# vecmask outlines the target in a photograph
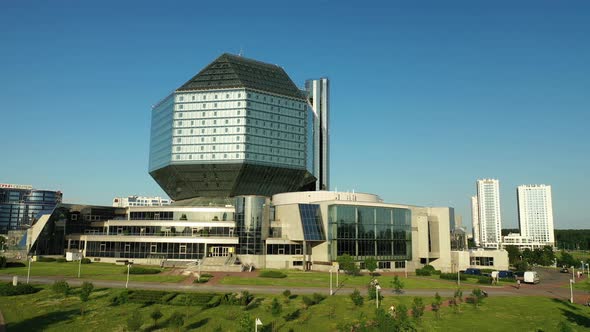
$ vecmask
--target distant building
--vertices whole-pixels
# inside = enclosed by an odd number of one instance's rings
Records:
[[[472,237],[474,241],[475,246],[478,247],[480,246],[480,232],[479,213],[479,209],[478,200],[477,196],[472,196],[471,198],[472,220],[472,232],[473,236]]]
[[[126,197],[115,197],[113,200],[113,207],[119,207],[140,206],[164,206],[169,205],[173,202],[172,200],[159,197],[132,196]]]
[[[548,244],[536,241],[529,237],[523,236],[519,233],[509,233],[508,235],[503,237],[502,243],[503,247],[510,246],[515,246],[520,250],[529,249],[533,250],[535,249],[542,248]]]
[[[312,112],[308,112],[309,116],[308,123],[308,135],[312,136],[307,141],[312,143],[308,145],[308,168],[317,179],[316,184],[316,190],[329,190],[329,95],[329,81],[327,78],[306,81],[305,85],[309,106]]]
[[[26,229],[32,224],[39,213],[52,210],[56,205],[62,201],[62,193],[59,191],[39,190],[35,189],[30,185],[6,184],[0,184],[0,233],[5,234],[9,231]]]
[[[521,185],[517,187],[518,212],[520,232],[523,237],[529,238],[534,242],[538,242],[547,245],[555,246],[551,186],[547,185]]]
[[[495,179],[481,179],[477,181],[477,197],[478,217],[480,241],[480,246],[486,248],[499,248],[501,243],[501,214],[499,188],[499,181]]]

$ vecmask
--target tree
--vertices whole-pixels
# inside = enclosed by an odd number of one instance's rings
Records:
[[[185,315],[182,313],[178,311],[176,311],[171,315],[170,320],[170,321],[173,327],[175,327],[177,331],[180,331],[183,326],[184,326],[185,322]]]
[[[519,257],[521,254],[519,249],[518,248],[518,247],[512,245],[503,246],[505,247],[503,248],[507,251],[509,260],[509,264],[513,265],[516,264],[520,257]]]
[[[361,295],[359,290],[357,289],[355,289],[350,295],[350,297],[354,305],[358,307],[362,306],[364,301],[363,297]]]
[[[94,288],[94,285],[90,282],[86,282],[86,281],[82,283],[79,296],[81,301],[83,302],[87,302]]]
[[[138,310],[134,310],[127,320],[127,326],[130,331],[137,331],[140,329],[143,322],[143,318]]]
[[[482,303],[483,299],[485,296],[483,292],[478,288],[474,289],[473,288],[471,295],[472,293],[471,299],[473,302],[474,307],[476,307],[476,308]]]
[[[273,298],[273,299],[270,305],[269,311],[271,312],[272,316],[277,317],[281,314],[282,310],[282,306],[280,302],[279,302],[277,298]]]
[[[377,269],[378,265],[377,261],[372,257],[367,257],[364,262],[365,264],[365,268],[369,271],[371,275],[373,275],[375,270]]]
[[[359,269],[354,260],[349,254],[343,254],[337,258],[337,260],[339,264],[339,268],[345,271],[346,274],[352,275],[356,275],[359,273]]]
[[[459,287],[454,293],[452,303],[453,307],[456,312],[460,312],[460,307],[463,300],[463,293],[461,289]]]
[[[368,299],[371,300],[375,300],[377,295],[377,288],[376,290],[377,283],[375,282],[371,282],[368,287]],[[381,300],[384,298],[381,292],[379,292],[379,300]]]
[[[564,266],[568,267],[575,266],[579,263],[572,255],[563,250],[560,252],[560,256],[558,259],[558,265],[560,266]]]
[[[244,313],[241,317],[239,321],[239,331],[242,332],[252,332],[254,329],[254,322],[255,324],[254,318],[250,315],[246,313]]]
[[[154,326],[157,327],[157,322],[161,317],[162,319],[163,315],[159,307],[154,307],[151,313],[150,312],[150,317],[153,321],[154,319]]]
[[[404,288],[404,283],[399,276],[396,275],[391,282],[391,286],[394,288],[396,293],[402,293],[402,289]]]
[[[421,297],[416,297],[413,299],[412,306],[412,316],[418,321],[420,320],[423,315],[425,310],[425,306]]]
[[[54,292],[59,295],[62,295],[64,298],[68,296],[70,292],[70,287],[68,283],[64,280],[59,280],[54,282],[51,288],[53,292]]]
[[[437,319],[440,318],[440,311],[442,303],[442,299],[438,292],[436,292],[435,296],[435,300],[432,302],[431,307],[434,312]]]

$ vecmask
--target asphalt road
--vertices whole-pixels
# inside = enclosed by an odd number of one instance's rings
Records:
[[[469,285],[463,287],[469,289],[478,287],[484,290],[491,296],[512,296],[535,295],[570,300],[570,290],[567,286],[572,274],[564,274],[552,269],[537,268],[541,282],[535,285],[523,284],[517,290],[516,285],[500,286]],[[191,284],[187,285],[178,283],[134,282],[132,277],[128,288],[174,291],[197,292],[238,292],[246,290],[252,293],[265,294],[279,294],[288,288],[294,293],[303,294],[320,293],[329,294],[329,284],[324,287],[287,287],[226,285],[218,284],[213,285],[207,284]],[[405,289],[402,294],[396,294],[393,289],[384,287],[382,295],[387,296],[403,295],[408,296],[433,296],[436,291],[442,296],[448,297],[453,295],[454,289]],[[85,281],[91,281],[96,287],[117,288],[125,288],[125,281],[98,280],[88,279],[64,278],[71,286],[78,286]],[[38,277],[32,276],[29,282],[37,284],[51,284],[57,280],[62,280],[62,277]],[[574,290],[575,303],[581,303],[588,300],[589,292]],[[336,295],[349,294],[353,292],[354,288],[344,287],[335,290]],[[0,276],[0,280],[12,281],[12,276]],[[19,282],[26,282],[26,276],[19,276]],[[358,289],[366,295],[366,289]],[[585,277],[579,281],[585,282],[587,277]]]

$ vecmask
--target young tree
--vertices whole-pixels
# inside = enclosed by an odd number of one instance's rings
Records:
[[[282,310],[282,306],[278,300],[277,298],[273,298],[273,299],[270,305],[269,311],[271,312],[272,316],[277,317],[281,314]]]
[[[372,276],[374,275],[374,271],[377,269],[378,265],[377,261],[372,257],[367,257],[364,262],[365,264],[365,268],[369,271]]]
[[[185,315],[182,313],[178,311],[175,311],[170,318],[171,325],[179,332],[184,325],[185,323]]]
[[[94,288],[94,285],[90,282],[86,282],[86,281],[82,283],[79,296],[81,301],[83,302],[87,302]]]
[[[131,331],[138,331],[143,323],[143,319],[139,311],[138,310],[134,310],[127,320],[127,326],[130,332]]]
[[[363,297],[361,295],[359,290],[357,289],[355,289],[350,295],[350,297],[354,305],[358,307],[362,306],[364,301]]]
[[[511,245],[507,245],[509,246],[504,246],[504,249],[507,251],[509,260],[509,264],[513,265],[516,264],[519,259],[519,257],[521,254],[519,249],[518,248],[518,247]]]
[[[463,300],[463,293],[461,289],[459,288],[456,290],[455,290],[453,298],[453,306],[456,312],[460,312],[460,307]]]
[[[58,280],[53,283],[52,287],[52,291],[59,295],[62,295],[64,298],[68,296],[71,290],[69,284],[64,280]]]
[[[396,275],[391,282],[391,286],[394,288],[396,293],[402,293],[402,289],[404,288],[404,282]]]
[[[283,291],[282,294],[284,298],[284,302],[287,303],[289,303],[290,299],[292,294],[290,290],[287,289]]]
[[[354,260],[349,254],[343,254],[337,258],[337,260],[339,264],[339,268],[345,271],[345,273],[349,274],[350,275],[356,275],[359,273],[359,269]]]
[[[241,317],[239,321],[239,331],[242,332],[250,332],[254,331],[254,322],[255,324],[254,318],[250,315],[246,313],[244,313]]]
[[[154,307],[151,313],[150,312],[150,317],[153,321],[154,319],[154,327],[157,327],[157,321],[163,317],[163,315],[159,307]]]
[[[483,292],[478,288],[474,289],[473,288],[471,295],[472,295],[472,299],[474,306],[475,307],[477,308],[482,301],[485,296]]]
[[[421,321],[420,320],[423,315],[425,310],[425,306],[421,297],[416,297],[413,299],[412,308],[412,315],[417,321]]]
[[[435,300],[432,302],[431,307],[434,312],[437,319],[440,318],[440,311],[442,303],[442,299],[438,292],[436,292],[435,296]]]

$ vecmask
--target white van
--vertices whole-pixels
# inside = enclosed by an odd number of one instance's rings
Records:
[[[540,282],[540,280],[537,272],[535,271],[526,271],[525,273],[524,271],[524,275],[523,279],[524,283],[531,283],[536,284]]]

